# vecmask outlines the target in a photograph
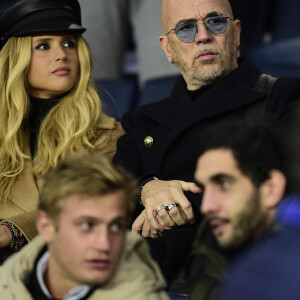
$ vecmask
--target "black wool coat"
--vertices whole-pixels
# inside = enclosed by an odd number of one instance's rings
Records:
[[[119,138],[117,145],[117,152],[114,159],[115,163],[120,164],[138,178],[146,178],[154,175],[163,180],[176,180],[193,181],[197,155],[195,149],[197,140],[204,128],[214,123],[234,118],[243,119],[250,108],[268,97],[267,93],[256,91],[254,87],[261,73],[247,58],[239,59],[239,67],[211,87],[207,88],[194,99],[189,94],[183,77],[179,77],[175,84],[170,97],[148,105],[143,106],[132,112],[126,113],[122,119],[122,125],[127,134]],[[149,243],[153,256],[159,263],[168,282],[172,281],[190,249],[196,226],[189,225],[180,228],[164,231],[160,239],[149,239]],[[279,123],[285,125],[290,121],[295,109],[300,107],[300,78],[281,78],[276,81],[269,98],[266,110],[269,115],[275,115]],[[201,201],[201,195],[185,193],[195,207],[195,212],[200,220],[199,208]],[[144,138],[150,135],[153,139],[153,146],[145,147]]]

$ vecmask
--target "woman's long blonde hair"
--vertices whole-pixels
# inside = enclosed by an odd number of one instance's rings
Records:
[[[33,160],[33,174],[41,177],[57,164],[58,159],[64,158],[68,153],[93,148],[93,142],[95,138],[101,112],[101,103],[92,81],[91,74],[92,63],[90,49],[83,37],[78,36],[78,54],[80,66],[80,75],[73,89],[61,100],[59,104],[52,108],[43,121],[39,131],[36,154]],[[24,168],[25,162],[31,156],[25,152],[25,146],[29,144],[29,137],[27,125],[28,116],[30,111],[30,100],[27,92],[26,81],[27,72],[31,57],[31,37],[12,37],[0,52],[0,159],[0,202],[4,203],[10,195],[12,187],[18,176]]]

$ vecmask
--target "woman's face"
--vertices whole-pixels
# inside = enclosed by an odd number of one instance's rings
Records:
[[[53,98],[63,94],[69,91],[74,87],[79,75],[79,61],[77,51],[77,38],[73,35],[66,34],[64,35],[50,35],[34,36],[32,39],[32,54],[27,75],[27,79],[29,87],[29,94],[34,97],[46,99]]]

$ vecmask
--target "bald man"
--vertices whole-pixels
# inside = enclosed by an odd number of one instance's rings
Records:
[[[201,190],[193,182],[193,175],[196,163],[196,159],[193,147],[197,138],[208,125],[228,119],[264,119],[272,116],[282,125],[286,125],[294,108],[299,105],[300,79],[276,79],[261,73],[248,58],[238,58],[238,49],[240,45],[241,24],[239,20],[235,20],[228,0],[162,0],[162,22],[164,34],[159,37],[159,43],[168,61],[178,67],[182,75],[176,82],[170,96],[160,101],[141,107],[135,111],[125,114],[121,122],[126,134],[119,139],[115,161],[122,165],[140,180],[140,207],[132,230],[141,232],[143,236],[148,237],[153,257],[158,261],[169,283],[175,280],[190,248],[198,222],[202,219],[199,209],[201,202]]]

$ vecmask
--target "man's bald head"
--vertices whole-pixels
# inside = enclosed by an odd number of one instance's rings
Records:
[[[162,9],[161,11],[162,25],[164,33],[168,32],[171,29],[169,24],[174,10],[175,12],[178,8],[180,11],[180,6],[184,6],[188,5],[195,6],[199,7],[201,10],[201,6],[205,6],[208,2],[211,3],[215,2],[217,7],[222,7],[225,15],[230,17],[233,18],[233,13],[231,7],[231,6],[228,0],[162,0]]]
[[[170,63],[174,63],[180,70],[186,82],[188,90],[196,90],[208,85],[210,85],[222,78],[238,67],[237,59],[240,42],[240,36],[241,28],[239,20],[234,20],[232,10],[228,0],[162,0],[162,22],[164,34],[159,39],[161,47],[165,53],[167,58]],[[194,36],[193,40],[186,42],[179,39],[174,29],[178,24],[186,24],[187,21],[197,25],[197,29]],[[213,34],[203,22],[216,15],[228,17],[225,31],[220,34]],[[205,55],[201,55],[201,53],[213,53],[213,56]]]
[[[161,17],[163,30],[166,34],[167,30],[167,20],[166,20],[168,17],[168,13],[167,15],[168,8],[171,4],[169,3],[172,1],[168,0],[162,0],[162,2]]]

